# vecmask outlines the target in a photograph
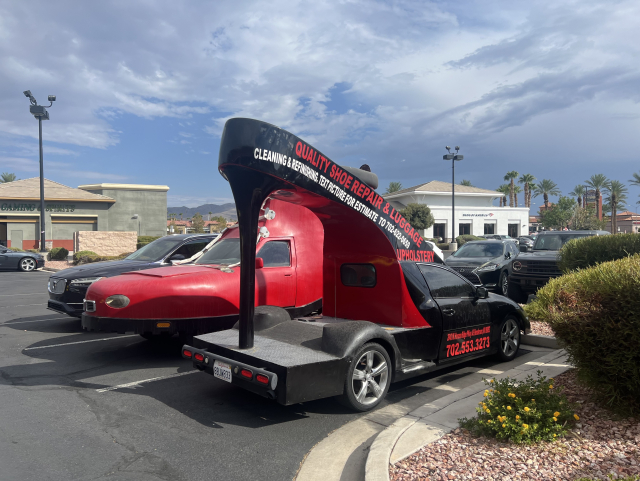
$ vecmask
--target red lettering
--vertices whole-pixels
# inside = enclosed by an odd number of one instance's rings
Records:
[[[302,149],[303,147],[301,142],[298,142],[296,145],[296,150],[295,148],[296,154],[299,158],[302,154]]]
[[[359,196],[362,197],[363,193],[363,191],[366,187],[365,188],[365,184],[360,184],[360,187],[359,187],[357,192],[355,193]]]
[[[400,228],[404,228],[406,224],[406,220],[403,218],[401,218],[399,222],[399,224]]]
[[[363,198],[366,198],[371,190],[369,187],[365,187],[364,193],[362,195]]]
[[[339,180],[340,184],[344,184],[346,182],[348,175],[346,172],[342,172],[342,173]]]
[[[383,198],[380,196],[376,194],[376,199],[374,203],[374,206],[378,209],[380,209],[383,201]]]
[[[310,149],[307,145],[303,145],[302,152],[302,158],[306,160],[307,160],[308,152],[309,154]]]
[[[348,189],[351,184],[351,182],[353,179],[354,178],[350,175],[349,175],[344,185],[345,189]]]
[[[332,164],[331,170],[329,175],[331,179],[332,177],[333,179],[336,169],[336,168],[335,164],[333,166]]]
[[[418,239],[416,242],[416,243],[419,248],[423,239],[420,235]]]
[[[355,193],[359,186],[361,185],[359,181],[354,179],[353,184],[351,188],[351,191]]]
[[[313,159],[312,161],[311,161],[314,166],[317,166],[316,160],[317,156],[317,152],[314,152]]]
[[[372,189],[369,195],[366,200],[372,204],[374,199],[375,193]]]
[[[411,228],[411,231],[413,229],[409,223],[407,222],[404,228],[404,229],[407,234],[409,233],[409,229]]]

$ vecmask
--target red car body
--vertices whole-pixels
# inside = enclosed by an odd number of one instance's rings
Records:
[[[209,264],[211,254],[237,247],[239,262],[239,229],[231,228],[226,230],[211,248],[193,263],[128,273],[94,282],[86,293],[82,324],[85,329],[140,333],[146,337],[154,334],[179,332],[192,335],[229,328],[237,321],[239,308],[240,265]],[[323,227],[317,217],[305,207],[268,198],[263,207],[265,213],[275,212],[275,218],[262,214],[257,228],[263,232],[265,227],[268,231],[268,237],[260,236],[256,250],[257,258],[264,252],[265,266],[256,270],[255,283],[255,304],[285,307],[293,315],[306,315],[322,307]],[[110,306],[107,299],[115,295],[125,296],[129,301],[125,307],[118,308]],[[289,251],[289,260],[284,253],[286,245]],[[276,262],[269,262],[275,256]]]

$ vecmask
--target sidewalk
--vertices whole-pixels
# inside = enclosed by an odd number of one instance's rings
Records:
[[[389,467],[413,454],[424,446],[437,440],[451,431],[459,427],[458,419],[464,417],[472,417],[478,404],[482,400],[486,385],[482,382],[478,382],[461,390],[424,405],[403,416],[377,435],[368,453],[365,474],[365,481],[389,481]],[[530,361],[501,374],[489,377],[500,379],[507,377],[524,381],[527,375],[533,375],[540,369],[546,377],[555,377],[570,368],[565,351],[560,349],[552,352],[534,361]]]

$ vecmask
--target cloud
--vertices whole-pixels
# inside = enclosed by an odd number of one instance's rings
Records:
[[[47,161],[45,164],[45,178],[58,176],[96,180],[107,181],[123,181],[129,178],[126,176],[109,173],[79,170],[76,170],[71,164],[63,162],[55,162]],[[17,170],[21,172],[32,173],[39,175],[39,161],[16,157],[0,157],[0,164],[10,170]]]

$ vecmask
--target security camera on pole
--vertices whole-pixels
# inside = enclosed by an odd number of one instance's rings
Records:
[[[43,161],[42,130],[42,120],[49,120],[49,114],[46,109],[51,107],[53,103],[56,99],[56,95],[48,95],[49,106],[42,106],[38,105],[36,100],[32,95],[30,89],[23,92],[26,97],[29,98],[31,104],[30,109],[30,113],[39,120],[39,145],[40,167],[40,252],[46,252],[45,239],[45,227],[44,184]]]
[[[451,150],[450,146],[446,146],[447,154],[443,156],[443,160],[452,160],[452,223],[451,230],[452,234],[451,241],[449,246],[449,250],[453,251],[457,250],[457,245],[455,231],[455,198],[454,194],[455,190],[455,161],[463,160],[463,155],[457,154],[461,147],[457,146],[455,148],[456,153],[454,155],[449,151]]]

